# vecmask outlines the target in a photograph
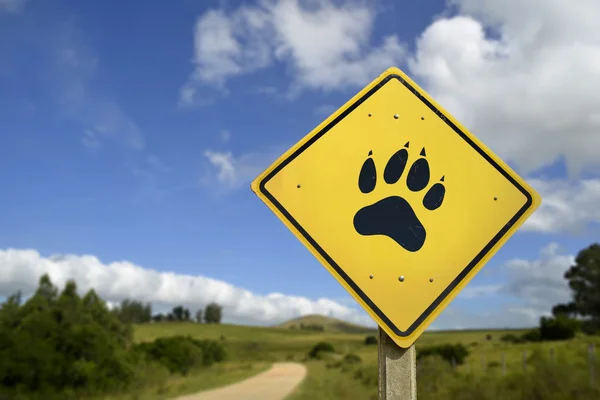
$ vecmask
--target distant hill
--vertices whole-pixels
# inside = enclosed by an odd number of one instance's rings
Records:
[[[354,333],[359,334],[376,334],[378,329],[350,323],[335,318],[319,315],[308,315],[289,320],[277,326],[279,328],[283,328],[301,330],[310,330],[317,331],[321,330],[325,332]]]

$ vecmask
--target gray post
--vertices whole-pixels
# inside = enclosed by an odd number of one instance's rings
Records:
[[[416,350],[414,344],[407,349],[399,347],[383,330],[379,328],[378,358],[379,380],[379,400],[416,400],[417,396],[416,377]]]

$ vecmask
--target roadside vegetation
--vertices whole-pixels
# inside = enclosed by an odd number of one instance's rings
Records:
[[[0,310],[0,398],[21,399],[86,399],[90,400],[163,399],[227,384],[261,372],[277,361],[295,361],[307,365],[309,374],[289,400],[348,399],[377,399],[377,331],[321,316],[306,316],[275,327],[256,327],[221,324],[222,308],[213,302],[201,310],[191,311],[180,305],[161,317],[151,313],[151,305],[129,300],[112,309],[92,290],[80,297],[75,282],[70,282],[60,291],[44,275],[35,294],[23,302],[18,293],[7,299]],[[584,400],[600,398],[600,366],[595,355],[600,342],[600,245],[593,245],[579,253],[574,266],[564,275],[573,293],[572,301],[554,306],[548,316],[541,318],[538,328],[516,330],[486,330],[427,332],[416,342],[418,363],[418,395],[420,400],[490,400],[509,399]]]

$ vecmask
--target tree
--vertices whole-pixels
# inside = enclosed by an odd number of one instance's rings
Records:
[[[184,314],[184,310],[183,306],[179,305],[172,309],[172,314],[174,318],[174,320],[178,321],[182,321],[183,319]]]
[[[70,398],[79,391],[90,393],[121,385],[125,385],[133,379],[135,371],[133,360],[127,353],[132,341],[132,332],[129,325],[123,325],[94,292],[90,290],[82,299],[77,292],[75,281],[68,281],[61,293],[52,283],[47,274],[40,279],[38,289],[22,306],[19,294],[10,296],[0,309],[0,398],[7,398],[61,398]],[[24,396],[28,392],[38,394],[34,397]]]
[[[540,336],[541,340],[566,340],[574,338],[579,328],[579,321],[576,320],[565,315],[560,315],[553,318],[542,317],[540,321]]]
[[[118,317],[121,322],[126,323],[145,323],[150,322],[152,315],[152,311],[150,303],[145,304],[139,301],[127,299],[124,299],[118,307],[113,310],[114,314]]]
[[[196,322],[198,323],[202,323],[203,319],[202,320],[203,315],[203,311],[202,309],[198,309],[196,312],[195,317]]]
[[[588,326],[593,326],[597,329],[600,328],[600,243],[595,243],[580,251],[575,260],[575,264],[566,271],[564,276],[568,281],[569,286],[571,290],[573,299],[571,303],[556,305],[553,309],[553,313],[560,314],[577,315],[583,317],[588,320]]]
[[[575,317],[577,313],[577,312],[574,301],[569,303],[563,304],[559,304],[555,305],[552,309],[552,313],[554,317],[564,316],[569,317]]]
[[[222,307],[217,304],[213,302],[207,305],[204,312],[204,318],[205,322],[209,324],[212,323],[218,324],[221,322],[222,314]]]

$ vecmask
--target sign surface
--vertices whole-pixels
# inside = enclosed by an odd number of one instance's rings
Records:
[[[525,181],[450,115],[399,69],[391,67],[279,158],[251,183],[252,189],[400,347],[409,347],[541,203],[541,198]]]

